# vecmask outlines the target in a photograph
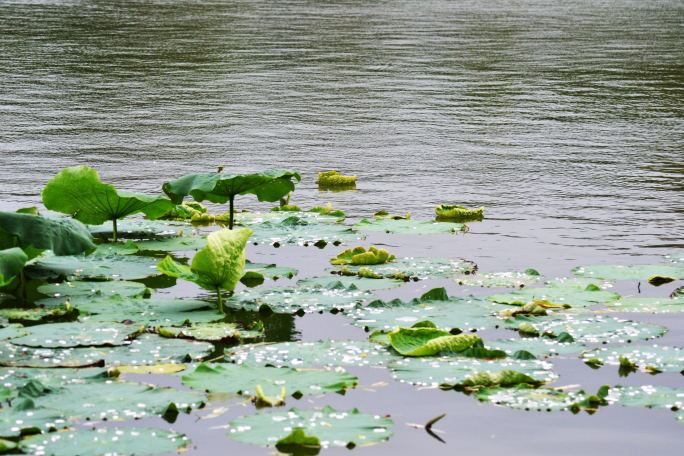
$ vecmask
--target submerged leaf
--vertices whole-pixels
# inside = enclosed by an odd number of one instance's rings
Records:
[[[258,225],[250,225],[255,231],[250,241],[262,244],[272,244],[276,242],[282,245],[297,245],[312,244],[320,240],[324,240],[328,243],[345,242],[353,242],[365,239],[365,235],[352,231],[349,227],[341,225],[325,223],[310,223],[308,218],[302,218],[295,216],[291,216],[278,223],[274,223],[266,221]]]
[[[355,250],[348,249],[337,255],[337,258],[331,259],[331,263],[335,265],[341,264],[364,265],[372,265],[381,264],[393,261],[395,259],[394,255],[390,256],[388,251],[384,249],[378,249],[372,246],[370,248],[367,252],[364,247],[359,246],[353,249]]]
[[[141,332],[142,327],[133,325],[129,326],[116,323],[77,323],[70,323],[49,324],[32,326],[26,329],[29,335],[13,339],[12,344],[30,347],[59,348],[86,346],[123,345],[127,339],[131,338]]]

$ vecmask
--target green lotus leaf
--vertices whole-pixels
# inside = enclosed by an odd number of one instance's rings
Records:
[[[207,208],[200,203],[196,202],[184,202],[181,204],[177,205],[172,209],[168,210],[161,218],[165,219],[184,220],[189,220],[195,215],[207,213]]]
[[[341,225],[325,223],[309,223],[308,219],[292,216],[278,223],[272,223],[267,221],[255,226],[251,225],[254,229],[254,233],[250,241],[262,244],[272,244],[277,242],[281,245],[297,245],[312,244],[322,239],[328,243],[343,242],[353,242],[365,239],[365,235],[352,231],[349,227]]]
[[[623,298],[613,302],[606,303],[607,307],[614,311],[619,312],[652,313],[675,313],[684,312],[684,297],[674,297],[669,299],[661,298]]]
[[[343,220],[346,216],[344,212],[340,210],[333,210],[332,204],[328,202],[326,207],[318,206],[319,207],[314,207],[308,211],[319,214],[322,216],[329,216],[334,217],[338,220]]]
[[[13,345],[21,345],[29,347],[57,348],[85,346],[122,345],[129,339],[141,332],[141,327],[134,325],[128,326],[116,323],[75,323],[48,324],[32,326],[25,329],[30,335],[12,339]]]
[[[475,358],[460,357],[442,358],[426,358],[409,358],[393,361],[388,365],[395,380],[422,386],[456,385],[464,383],[467,379],[476,375],[485,373],[496,374],[503,371],[512,371],[526,375],[539,382],[552,382],[559,377],[552,371],[553,365],[545,361],[533,360],[515,360],[511,359],[495,360],[482,360]]]
[[[265,278],[273,279],[285,277],[290,279],[297,275],[299,271],[295,269],[286,267],[278,267],[274,264],[253,263],[246,259],[244,272],[255,272],[261,274]]]
[[[374,299],[374,295],[356,288],[353,284],[346,288],[340,283],[332,283],[327,287],[279,287],[245,290],[235,294],[225,301],[227,306],[249,310],[258,310],[263,304],[271,307],[275,312],[284,313],[291,313],[301,309],[305,312],[329,311],[335,309],[348,309],[354,307],[359,303],[365,300]]]
[[[491,301],[499,303],[522,306],[533,300],[540,301],[544,300],[555,304],[562,305],[568,304],[572,307],[585,307],[593,305],[599,302],[610,302],[619,299],[620,295],[608,291],[604,291],[593,285],[589,285],[584,289],[572,286],[568,287],[557,286],[540,288],[526,288],[509,293],[503,294],[491,295],[488,297]]]
[[[14,277],[18,276],[23,269],[28,259],[28,257],[21,248],[17,247],[4,250],[0,250],[0,287],[10,283]]]
[[[78,314],[73,307],[67,303],[56,306],[47,308],[39,306],[33,307],[26,305],[20,308],[9,308],[11,307],[0,308],[0,318],[6,319],[13,323],[19,322],[29,324],[34,324],[38,322],[44,323],[62,321],[71,321],[75,320]]]
[[[265,222],[276,225],[291,217],[295,216],[301,220],[306,221],[309,225],[320,224],[329,224],[336,223],[345,217],[341,211],[336,211],[326,214],[325,211],[319,212],[312,209],[311,211],[301,212],[279,212],[274,211],[264,212],[240,212],[235,215],[235,222],[245,226],[259,225]]]
[[[621,358],[626,359],[631,363],[635,364],[637,368],[645,372],[651,372],[654,370],[666,372],[680,372],[684,371],[684,351],[681,347],[640,345],[638,346],[626,346],[600,347],[583,353],[582,357],[585,361],[594,358],[604,364],[619,366]]]
[[[337,171],[332,170],[327,172],[318,172],[318,180],[315,181],[315,183],[322,187],[337,186],[346,186],[350,185],[355,184],[356,180],[356,175],[352,176],[344,176],[340,175]]]
[[[385,218],[382,218],[371,221],[364,219],[353,225],[353,229],[359,231],[383,232],[390,233],[413,234],[427,234],[454,233],[460,231],[465,231],[465,225],[458,223],[429,221],[411,220],[394,220]]]
[[[259,345],[247,345],[232,353],[228,359],[254,366],[262,366],[269,364],[278,367],[290,367],[295,368],[329,366],[365,366],[386,365],[391,361],[399,357],[387,348],[375,343],[360,341],[334,341],[328,340],[317,342],[287,342],[275,344]]]
[[[534,275],[518,272],[497,272],[479,273],[476,274],[463,276],[453,280],[461,285],[468,286],[493,287],[521,287],[535,284],[542,278],[538,274]]]
[[[120,242],[106,242],[98,245],[95,254],[102,255],[110,255],[114,254],[121,255],[130,255],[138,253],[140,249],[136,243],[132,240],[128,240],[124,243]]]
[[[217,341],[233,339],[236,340],[255,339],[264,338],[264,333],[263,328],[260,330],[253,330],[245,329],[240,323],[216,323],[212,324],[195,324],[191,326],[177,327],[163,327],[161,332],[158,327],[157,332],[167,337],[170,335],[177,338],[183,338],[204,341]]]
[[[273,445],[290,435],[293,429],[300,429],[308,436],[318,437],[322,448],[335,447],[345,447],[352,448],[356,445],[369,445],[381,442],[390,438],[393,434],[389,430],[394,424],[390,419],[379,415],[363,414],[356,409],[352,409],[345,412],[338,411],[326,405],[322,410],[300,410],[293,408],[289,410],[277,411],[247,416],[231,421],[229,437],[241,442],[265,446]]]
[[[649,277],[656,276],[670,277],[677,279],[684,279],[684,268],[673,266],[649,265],[623,266],[621,265],[598,265],[594,266],[586,266],[574,268],[572,272],[578,276],[585,277],[598,278],[608,280],[631,280],[648,281]]]
[[[190,440],[182,434],[164,430],[136,427],[134,428],[98,428],[97,430],[85,429],[70,430],[66,432],[32,436],[19,442],[21,450],[31,455],[41,456],[48,454],[52,456],[72,456],[76,454],[83,456],[95,456],[105,454],[132,455],[140,456],[163,453],[171,453],[186,447],[190,444]]]
[[[435,210],[437,216],[447,218],[474,218],[481,217],[484,211],[484,206],[476,209],[468,209],[462,206],[458,205],[438,205]]]
[[[681,286],[674,290],[670,297],[673,298],[684,298],[684,286]]]
[[[518,316],[503,323],[505,327],[517,330],[521,323],[528,323],[534,327],[538,333],[557,333],[566,332],[579,343],[624,343],[635,340],[649,340],[663,335],[669,331],[665,327],[649,323],[636,322],[606,315],[589,313],[589,314],[572,315],[568,314],[539,318]]]
[[[164,221],[158,220],[154,221],[137,219],[117,220],[117,237],[120,239],[133,239],[137,240],[148,239],[174,238],[180,236],[185,232],[185,234],[195,234],[199,231],[186,222]],[[112,222],[106,222],[101,225],[97,226],[88,225],[88,230],[95,238],[108,239],[113,237],[113,226]]]
[[[477,390],[487,388],[502,387],[507,388],[520,385],[525,385],[533,387],[540,386],[546,382],[535,379],[523,373],[512,370],[505,370],[495,373],[483,372],[473,375],[462,382],[452,386],[458,388],[462,388],[468,390]]]
[[[174,208],[174,204],[164,197],[159,196],[155,197],[133,192],[119,191],[113,186],[102,183],[96,170],[83,166],[77,166],[64,169],[49,181],[42,193],[43,203],[47,209],[67,214],[84,223],[92,225],[99,225],[107,221],[113,221],[113,240],[117,241],[117,220],[136,213],[143,212],[149,219],[154,220],[164,215],[166,211]]]
[[[190,267],[177,263],[169,255],[161,262],[157,266],[160,271],[167,275],[185,280],[192,281],[203,288],[217,291],[218,297],[219,311],[223,313],[223,308],[220,290],[224,289],[230,291],[234,290],[237,283],[242,276],[245,265],[245,245],[253,231],[247,227],[236,231],[224,229],[207,235],[207,246],[194,256]]]
[[[464,273],[468,271],[473,271],[476,267],[474,264],[465,260],[437,258],[399,258],[388,264],[359,266],[351,265],[338,266],[325,270],[331,272],[340,272],[344,266],[349,273],[357,274],[361,267],[365,267],[381,277],[390,278],[406,278],[413,277],[421,279],[438,278],[448,278],[460,273]]]
[[[62,275],[66,276],[71,281],[86,279],[109,280],[125,280],[140,279],[161,274],[156,265],[159,259],[155,258],[115,254],[95,255],[85,256],[46,256],[36,259],[25,268],[26,272],[35,279],[45,279]]]
[[[616,386],[608,390],[608,394],[605,398],[609,404],[615,404],[625,406],[665,408],[672,409],[673,407],[684,408],[684,389],[680,389],[662,386],[654,386],[647,385],[643,386]]]
[[[32,207],[21,208],[15,211],[17,213],[27,214],[39,216],[40,215],[39,210],[36,206],[32,206]]]
[[[271,211],[278,212],[278,211],[283,212],[302,212],[301,208],[295,205],[284,205],[280,207],[275,207],[271,209]]]
[[[85,281],[79,280],[77,281],[45,284],[38,287],[38,291],[50,297],[37,301],[37,304],[47,307],[54,307],[65,302],[67,299],[73,305],[87,303],[94,300],[105,299],[115,295],[119,295],[125,297],[140,297],[151,294],[151,290],[141,283],[126,281]]]
[[[679,266],[684,266],[684,253],[680,253],[676,254],[673,254],[665,255],[664,258],[675,264]]]
[[[461,352],[479,342],[482,339],[474,335],[463,334],[453,335],[448,332],[433,328],[422,328],[398,328],[388,334],[389,341],[392,347],[399,353],[405,356],[431,356],[443,351]]]
[[[10,324],[4,327],[0,328],[0,341],[3,341],[19,337],[21,337],[30,334],[24,330],[24,326],[20,324],[14,324]]]
[[[233,393],[248,395],[255,395],[255,386],[259,384],[266,395],[276,395],[281,392],[282,387],[286,388],[288,394],[292,395],[298,392],[305,395],[339,391],[349,388],[355,387],[358,379],[352,375],[321,370],[299,370],[287,368],[259,367],[252,367],[245,364],[218,364],[211,366],[202,362],[193,372],[183,376],[182,381],[184,385],[196,389],[210,392]]]
[[[545,388],[531,388],[525,385],[521,385],[513,388],[487,388],[479,391],[473,396],[478,400],[516,409],[544,411],[563,410],[569,410],[573,408],[573,405],[587,400],[589,395],[583,393],[570,392]]]
[[[370,248],[367,252],[364,247],[358,246],[352,250],[348,249],[337,255],[337,258],[331,259],[331,263],[335,265],[342,264],[365,265],[370,265],[383,264],[394,260],[394,255],[390,256],[388,251],[384,249],[378,249],[372,246]]]
[[[352,284],[360,290],[373,291],[373,290],[386,289],[398,287],[404,284],[404,280],[389,279],[385,278],[375,279],[370,279],[357,276],[344,276],[330,275],[332,276],[316,277],[299,280],[297,283],[298,286],[307,287],[314,287],[316,286],[327,287],[334,283],[339,282],[346,288],[349,288]]]
[[[510,357],[516,358],[515,354],[521,351],[528,352],[535,356],[554,355],[574,353],[579,353],[587,347],[583,344],[571,342],[564,342],[543,337],[531,337],[533,338],[502,339],[496,340],[484,341],[484,346],[490,349],[503,351]]]
[[[8,249],[19,246],[27,255],[29,260],[34,258],[45,250],[50,250],[56,255],[76,255],[96,248],[92,241],[92,237],[85,226],[80,222],[70,219],[38,216],[11,212],[0,212],[0,250]]]
[[[396,215],[390,215],[387,211],[381,210],[382,211],[375,212],[372,216],[376,219],[380,219],[384,218],[394,220],[409,220],[410,218],[410,212],[405,215],[406,216]]]
[[[207,235],[201,237],[195,236],[191,236],[165,237],[157,239],[136,242],[138,249],[142,251],[166,251],[170,252],[175,251],[185,251],[200,250],[207,246]]]
[[[51,428],[62,429],[68,427],[74,424],[69,420],[59,411],[38,406],[30,399],[21,399],[13,404],[13,407],[5,407],[0,410],[0,434],[4,437],[10,437],[19,436],[25,433],[48,432]]]
[[[175,204],[180,204],[185,196],[192,196],[197,203],[207,200],[214,203],[224,204],[229,201],[229,229],[233,229],[234,198],[238,195],[254,194],[261,201],[275,202],[295,189],[295,185],[291,178],[301,181],[301,177],[298,173],[286,170],[270,169],[258,174],[242,175],[236,175],[216,173],[203,173],[187,175],[171,182],[164,183],[162,189]]]

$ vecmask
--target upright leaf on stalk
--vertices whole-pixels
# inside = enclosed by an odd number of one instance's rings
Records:
[[[149,219],[154,220],[162,216],[169,210],[175,208],[174,204],[162,196],[151,196],[139,193],[124,191],[118,191],[114,186],[102,183],[97,171],[83,165],[64,169],[49,181],[42,193],[44,206],[48,209],[72,215],[75,219],[87,224],[100,225],[109,220],[113,221],[113,240],[117,241],[117,220],[136,213],[143,212]]]
[[[232,230],[225,229],[209,234],[207,238],[207,246],[196,254],[193,259],[190,267],[177,263],[169,255],[156,266],[163,273],[170,276],[193,282],[205,289],[217,291],[218,297],[219,311],[223,312],[221,289],[232,291],[241,277],[245,266],[245,246],[254,230],[247,228]]]
[[[229,214],[229,229],[232,230],[234,217],[234,199],[236,195],[255,194],[259,201],[273,202],[277,201],[295,189],[295,185],[292,181],[293,177],[301,182],[301,177],[298,173],[286,170],[276,169],[270,169],[257,174],[241,175],[214,173],[201,173],[187,175],[171,182],[164,183],[162,189],[174,204],[180,204],[185,196],[192,196],[195,201],[201,202],[207,200],[213,203],[224,204],[230,201]]]
[[[0,286],[3,286],[7,284],[15,277],[20,274],[28,258],[22,249],[18,247],[0,251]]]

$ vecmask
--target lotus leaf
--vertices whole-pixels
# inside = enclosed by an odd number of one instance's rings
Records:
[[[344,212],[340,210],[333,210],[332,204],[328,202],[326,207],[319,206],[311,208],[308,212],[318,213],[322,216],[328,215],[337,218],[338,220],[342,220],[346,217]]]
[[[167,275],[185,280],[192,281],[203,288],[217,291],[218,297],[219,311],[223,314],[223,308],[221,294],[221,289],[232,291],[241,277],[245,266],[245,244],[253,232],[250,228],[244,228],[235,231],[223,229],[212,233],[207,236],[208,245],[194,256],[190,268],[174,261],[169,255],[161,262],[157,266],[160,271]]]
[[[44,279],[63,275],[72,281],[80,279],[123,280],[140,279],[161,274],[156,267],[158,258],[143,257],[128,255],[109,254],[108,255],[72,256],[48,256],[37,259],[26,267],[26,273],[36,279]]]
[[[305,312],[329,311],[333,309],[348,309],[354,307],[360,302],[375,298],[371,293],[358,290],[355,286],[346,288],[340,283],[333,283],[326,287],[315,287],[311,288],[295,287],[280,287],[246,290],[235,294],[225,301],[227,305],[234,308],[242,308],[248,310],[257,310],[263,305],[269,305],[275,312],[284,313],[290,313],[301,309]]]
[[[264,212],[245,212],[237,213],[235,217],[236,223],[247,226],[258,225],[268,221],[271,224],[278,224],[287,219],[294,216],[306,222],[310,225],[317,224],[330,224],[338,222],[344,218],[344,213],[340,211],[336,211],[326,214],[325,211],[319,212],[312,209],[311,211],[301,212],[279,212],[274,211]]]
[[[18,337],[21,337],[28,334],[24,329],[23,325],[19,324],[10,324],[0,329],[0,339],[2,341]]]
[[[618,346],[606,348],[600,347],[583,353],[582,356],[585,361],[594,358],[604,364],[615,365],[620,365],[620,358],[626,358],[630,363],[634,363],[637,368],[645,372],[663,371],[668,372],[680,372],[684,371],[684,349],[677,347],[640,345],[638,346]]]
[[[438,205],[435,210],[437,216],[447,218],[472,218],[481,217],[484,211],[484,206],[476,209],[468,209],[462,206],[458,205]]]
[[[315,183],[322,187],[339,186],[345,186],[355,184],[356,180],[356,175],[352,176],[344,176],[340,175],[337,171],[332,170],[327,172],[318,172],[318,180],[315,181]]]
[[[506,327],[517,330],[521,322],[528,322],[540,333],[566,332],[580,343],[600,343],[604,342],[617,343],[623,343],[634,340],[649,340],[663,335],[668,331],[665,327],[649,323],[644,323],[610,317],[599,314],[589,314],[587,315],[561,315],[536,319],[518,316],[503,323]]]
[[[551,382],[558,378],[558,375],[551,371],[553,365],[547,362],[535,360],[514,360],[510,359],[498,360],[481,360],[474,358],[454,357],[452,358],[407,358],[403,360],[392,361],[389,365],[393,378],[399,381],[425,386],[454,385],[461,384],[474,375],[485,373],[496,374],[503,371],[513,371],[527,375],[540,382]]]
[[[679,389],[662,386],[617,386],[610,388],[605,399],[611,404],[616,404],[624,406],[647,407],[665,408],[672,409],[673,407],[684,408],[684,389]]]
[[[166,219],[185,220],[189,220],[195,215],[199,214],[203,214],[207,212],[207,208],[200,203],[194,202],[184,202],[181,204],[177,205],[172,209],[168,210],[161,218]]]
[[[433,258],[405,258],[401,259],[395,259],[391,264],[371,265],[364,266],[374,273],[387,278],[406,278],[413,277],[421,279],[440,278],[448,278],[457,274],[475,270],[476,266],[472,263],[464,260],[455,259]],[[358,273],[361,266],[347,265],[343,265],[349,273]],[[340,266],[326,270],[329,271],[341,272]]]
[[[92,237],[85,226],[78,221],[64,218],[45,217],[28,214],[21,214],[10,212],[0,212],[0,250],[8,249],[19,246],[27,255],[29,260],[34,258],[45,250],[50,250],[56,255],[73,255],[92,250],[96,248],[92,241]]]
[[[533,300],[541,301],[543,300],[560,305],[569,305],[573,307],[585,307],[593,305],[599,302],[607,302],[614,301],[620,298],[619,294],[601,290],[597,287],[593,285],[589,285],[584,289],[577,287],[562,287],[558,286],[539,288],[527,288],[504,294],[491,295],[487,298],[494,302],[513,305],[518,305],[522,306]]]
[[[359,246],[353,249],[355,250],[348,249],[337,255],[337,258],[331,259],[331,264],[338,265],[342,264],[365,265],[372,265],[381,264],[393,261],[395,259],[394,255],[390,256],[388,251],[384,249],[378,249],[372,246],[370,248],[367,252],[364,247]]]
[[[610,281],[597,278],[579,277],[572,277],[570,278],[559,278],[547,280],[543,284],[554,287],[573,287],[585,289],[590,285],[593,285],[603,290],[614,287],[614,281]]]
[[[66,432],[33,436],[21,441],[20,448],[25,452],[32,455],[41,456],[47,454],[54,456],[72,456],[76,454],[83,456],[94,456],[106,454],[131,455],[141,456],[162,453],[170,453],[186,447],[190,444],[190,440],[182,434],[158,429],[137,428],[100,428],[96,430],[84,429],[70,430]]]
[[[453,280],[461,285],[468,286],[493,287],[521,287],[537,283],[542,278],[537,274],[530,274],[526,271],[525,273],[517,272],[497,272],[481,273],[460,277]]]
[[[307,287],[314,287],[316,286],[327,287],[336,282],[340,282],[345,288],[349,288],[353,283],[356,288],[369,291],[383,289],[395,288],[404,284],[403,280],[388,279],[384,278],[376,279],[370,279],[357,276],[343,276],[331,275],[333,276],[317,277],[299,280],[297,283],[298,286]]]
[[[53,428],[60,429],[65,428],[73,424],[71,421],[64,417],[60,411],[36,406],[34,402],[30,399],[23,399],[12,407],[5,407],[0,410],[0,435],[4,437],[10,437],[19,436],[25,433],[46,432]]]
[[[458,231],[465,231],[465,225],[458,223],[429,221],[411,220],[395,220],[384,218],[369,221],[368,219],[363,219],[359,222],[353,225],[353,229],[359,231],[384,232],[389,233],[412,234],[427,234],[454,233]]]
[[[515,353],[522,351],[530,353],[536,356],[578,353],[587,348],[584,344],[569,342],[563,342],[543,337],[535,337],[531,338],[504,339],[485,341],[484,346],[489,349],[502,350],[510,357],[515,357]]]
[[[342,242],[352,242],[365,239],[365,235],[352,231],[349,227],[341,225],[333,224],[310,223],[306,219],[302,219],[296,216],[292,216],[278,223],[265,222],[253,227],[255,231],[250,241],[263,244],[265,243],[270,244],[277,242],[282,245],[297,245],[312,244],[320,240],[323,240],[329,243]]]
[[[405,356],[431,356],[443,351],[461,352],[481,341],[480,337],[465,334],[453,335],[451,333],[433,328],[417,327],[419,328],[397,328],[393,331],[389,332],[388,337],[391,346],[399,353]]]
[[[266,395],[276,395],[281,392],[281,388],[285,387],[289,395],[299,392],[305,395],[339,391],[354,387],[358,379],[350,374],[308,369],[299,371],[295,369],[266,367],[252,367],[245,364],[218,364],[211,366],[202,362],[194,371],[182,377],[183,384],[192,388],[211,392],[234,393],[249,395],[255,395],[255,386],[260,385]]]
[[[77,313],[73,307],[67,303],[55,307],[45,308],[40,306],[29,308],[27,305],[22,308],[0,308],[0,318],[6,319],[13,323],[20,322],[35,324],[35,322],[43,320],[43,323],[59,321],[72,321],[76,319]]]
[[[677,279],[684,279],[684,268],[673,266],[647,265],[626,266],[620,265],[598,265],[594,266],[587,266],[574,268],[572,272],[577,275],[583,277],[601,278],[607,280],[631,280],[648,281],[649,277],[656,276],[670,277]]]
[[[3,286],[11,282],[13,278],[19,275],[28,260],[28,257],[21,248],[17,247],[4,250],[0,250],[0,286]]]
[[[172,336],[178,338],[184,338],[205,341],[218,341],[230,339],[234,339],[239,340],[264,338],[264,333],[263,328],[260,330],[255,330],[245,329],[241,324],[235,323],[216,323],[212,324],[207,324],[195,325],[177,328],[171,327],[163,327],[158,333],[166,337]]]
[[[462,382],[454,385],[454,388],[461,388],[467,390],[478,390],[487,388],[502,387],[511,387],[521,385],[536,387],[545,383],[545,382],[535,379],[523,373],[512,370],[504,370],[496,373],[483,372],[473,375]]]
[[[286,170],[270,169],[258,174],[244,175],[237,175],[214,173],[203,173],[187,175],[171,182],[164,183],[162,188],[175,204],[180,204],[185,196],[192,196],[197,203],[206,200],[215,203],[224,204],[229,201],[229,229],[233,229],[234,198],[238,195],[254,194],[261,201],[275,202],[295,189],[295,185],[292,181],[293,176],[297,181],[301,181],[301,177],[298,173]]]
[[[184,222],[139,220],[141,219],[134,219],[130,220],[121,220],[117,222],[117,237],[121,239],[158,239],[168,237],[177,237],[181,235],[183,231],[187,231],[187,234],[193,234],[198,231],[189,224]],[[100,238],[107,239],[113,237],[113,225],[110,221],[98,226],[88,226],[89,232],[96,238]]]
[[[95,300],[105,299],[116,294],[126,297],[141,297],[152,292],[142,284],[137,282],[123,281],[103,281],[92,282],[80,281],[45,284],[38,287],[38,291],[50,297],[38,301],[37,303],[46,307],[53,307],[63,303],[68,299],[72,305],[86,303]]]
[[[684,253],[679,253],[677,254],[672,254],[664,256],[664,258],[675,264],[684,266]]]
[[[389,429],[394,423],[388,418],[377,415],[365,414],[360,413],[356,408],[342,413],[326,405],[322,410],[299,410],[295,408],[285,411],[276,411],[243,417],[232,421],[229,436],[236,440],[247,443],[266,446],[272,445],[291,434],[294,429],[301,429],[309,436],[314,436],[318,438],[323,448],[334,447],[345,447],[352,448],[356,445],[369,445],[387,440],[391,437],[393,433]]]
[[[283,277],[290,278],[290,279],[297,275],[299,271],[295,269],[286,267],[278,267],[274,264],[253,263],[246,259],[244,272],[255,272],[260,274],[264,278],[275,279]]]
[[[53,348],[62,348],[84,346],[123,345],[128,340],[141,332],[141,327],[136,325],[128,326],[116,323],[76,323],[49,324],[33,326],[25,329],[29,335],[11,340],[13,344],[30,347]]]
[[[154,220],[164,215],[166,211],[174,208],[174,204],[164,197],[159,196],[155,197],[133,192],[119,191],[113,186],[102,183],[96,170],[83,166],[77,166],[64,169],[49,181],[42,193],[43,203],[47,209],[67,214],[84,223],[92,225],[100,225],[107,221],[113,221],[113,240],[117,241],[117,220],[136,213],[143,212],[149,219]]]
[[[409,220],[410,218],[410,212],[405,215],[407,216],[395,215],[391,215],[386,211],[382,210],[373,214],[374,218],[378,219],[379,218],[385,218],[393,220]]]
[[[572,408],[574,404],[587,400],[588,395],[584,393],[569,392],[545,388],[537,388],[535,389],[523,385],[513,388],[497,388],[485,389],[478,391],[474,396],[479,400],[510,408],[519,409],[544,411],[561,410],[568,410]]]
[[[670,299],[656,298],[624,298],[614,302],[606,303],[607,307],[614,311],[621,312],[656,313],[676,313],[684,311],[684,297],[675,297]]]
[[[317,342],[290,342],[262,345],[247,345],[232,353],[229,359],[247,364],[251,366],[261,366],[269,364],[279,367],[287,366],[292,368],[327,366],[362,366],[385,365],[398,356],[384,347],[375,343],[354,341],[334,341],[328,340]]]
[[[129,240],[124,243],[118,242],[111,242],[113,243],[106,242],[98,245],[95,253],[101,255],[109,255],[113,254],[122,255],[129,255],[136,254],[140,249],[136,243],[131,240]]]
[[[190,251],[203,249],[207,244],[207,235],[201,237],[193,236],[164,237],[162,238],[144,241],[138,241],[136,244],[141,251],[147,250],[152,251]]]

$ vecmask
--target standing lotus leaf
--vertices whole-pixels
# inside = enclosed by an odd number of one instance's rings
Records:
[[[350,264],[359,265],[381,264],[393,261],[396,257],[394,255],[390,256],[388,251],[384,249],[378,249],[372,245],[367,252],[364,247],[358,246],[352,250],[348,249],[337,255],[337,257],[330,260],[331,264],[336,265]]]
[[[337,186],[349,186],[355,184],[356,180],[356,175],[352,176],[344,176],[340,175],[337,171],[332,170],[327,172],[318,172],[318,180],[315,181],[315,183],[322,187]]]
[[[84,165],[64,169],[49,181],[42,193],[43,203],[47,209],[71,215],[77,220],[90,225],[100,225],[107,221],[113,221],[113,240],[117,241],[117,226],[116,221],[127,216],[142,212],[151,220],[161,217],[169,210],[174,208],[174,204],[162,196],[152,196],[126,191],[118,191],[114,186],[102,183],[97,171]]]
[[[229,202],[229,229],[233,229],[234,198],[238,195],[256,194],[258,201],[275,202],[295,189],[295,185],[291,178],[301,181],[301,177],[298,173],[286,170],[276,169],[270,169],[257,174],[243,175],[236,175],[216,173],[201,173],[187,175],[171,182],[164,183],[162,188],[174,204],[180,204],[185,196],[192,196],[197,203],[207,200],[213,203],[222,204]]]
[[[177,263],[169,255],[157,265],[158,269],[165,274],[174,277],[193,282],[205,289],[217,291],[219,311],[223,313],[223,307],[221,295],[221,289],[232,291],[241,277],[245,266],[245,246],[253,231],[247,227],[236,231],[224,229],[207,235],[207,246],[194,256],[190,267]]]

